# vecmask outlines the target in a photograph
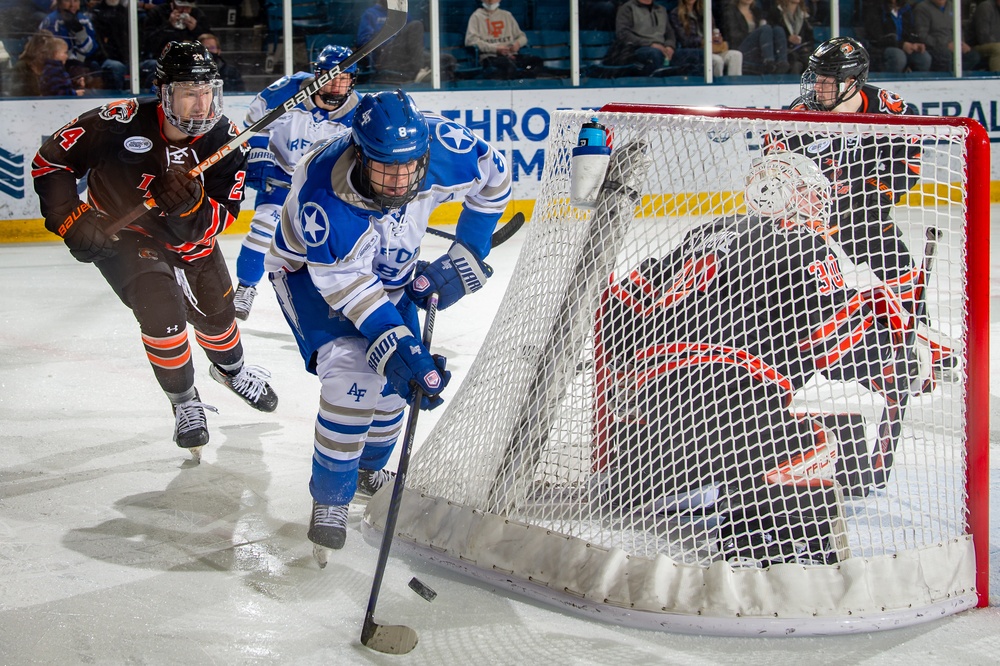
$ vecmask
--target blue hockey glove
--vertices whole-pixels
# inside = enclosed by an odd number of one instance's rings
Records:
[[[277,166],[274,153],[265,148],[252,148],[249,152],[247,158],[247,170],[245,183],[249,187],[259,192],[264,192],[268,191],[267,181],[268,177],[283,181],[290,180],[286,173]]]
[[[446,361],[445,357],[431,354],[421,342],[415,338],[405,326],[397,326],[379,336],[369,347],[367,353],[369,367],[385,376],[396,393],[412,404],[414,389],[419,386],[423,393],[419,408],[429,410],[443,404],[443,399],[438,396],[450,381],[451,373],[445,369]]]
[[[493,273],[493,269],[459,241],[455,241],[449,249],[448,253],[430,263],[419,262],[413,279],[406,287],[406,293],[420,307],[426,309],[428,297],[436,291],[439,295],[438,309],[445,309],[452,305],[465,295],[479,290]]]

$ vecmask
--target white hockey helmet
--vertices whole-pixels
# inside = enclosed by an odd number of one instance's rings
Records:
[[[817,223],[824,228],[829,218],[830,204],[830,182],[824,175],[817,164],[807,157],[794,152],[778,151],[754,159],[746,180],[745,200],[749,213],[764,217],[776,217],[804,222]]]

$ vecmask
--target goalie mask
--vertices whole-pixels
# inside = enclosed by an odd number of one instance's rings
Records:
[[[405,92],[399,90],[364,95],[356,110],[352,130],[358,164],[353,177],[359,193],[387,211],[400,208],[415,198],[426,178],[430,147],[429,129],[425,118]]]
[[[857,41],[848,37],[838,37],[824,42],[810,55],[808,65],[801,78],[800,87],[800,94],[807,108],[815,110],[828,111],[835,109],[838,105],[856,95],[867,81],[870,61],[868,51]]]
[[[758,216],[778,218],[805,223],[819,231],[825,229],[830,210],[830,183],[815,162],[800,154],[789,152],[774,152],[754,160],[746,181],[745,200],[749,212]]]
[[[217,65],[206,47],[196,42],[168,42],[157,61],[154,83],[156,93],[162,107],[165,117],[170,124],[188,136],[200,136],[212,129],[222,116],[222,81],[219,77]]]
[[[315,96],[322,104],[325,109],[329,111],[335,110],[344,104],[350,97],[354,90],[357,73],[357,65],[354,64],[343,70],[317,92]],[[337,45],[326,45],[319,54],[313,66],[314,75],[318,77],[340,65],[346,59],[353,55],[352,50],[346,47]]]

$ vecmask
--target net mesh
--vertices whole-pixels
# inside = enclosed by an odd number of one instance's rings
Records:
[[[572,148],[591,113],[564,111],[553,115],[542,188],[513,277],[478,358],[444,415],[412,459],[408,487],[452,506],[636,558],[662,558],[703,569],[721,560],[736,568],[763,568],[783,562],[819,566],[916,550],[965,535],[965,281],[965,131],[961,128],[712,118],[698,115],[598,114],[613,133],[614,152],[594,211],[571,206]],[[749,215],[743,191],[757,159],[789,150],[810,157],[832,182],[828,214]]]

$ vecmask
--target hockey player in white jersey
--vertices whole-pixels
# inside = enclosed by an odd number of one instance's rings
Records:
[[[511,195],[511,178],[503,155],[462,125],[439,116],[421,113],[406,92],[399,91],[365,95],[358,106],[351,134],[336,135],[308,155],[297,168],[268,259],[269,275],[307,367],[321,379],[320,404],[316,421],[310,490],[314,503],[308,538],[316,545],[317,557],[323,565],[327,549],[339,549],[345,543],[348,505],[357,491],[369,495],[394,476],[383,471],[402,427],[404,408],[418,385],[425,395],[415,408],[432,409],[442,403],[441,392],[449,380],[444,357],[432,356],[419,339],[417,312],[432,293],[438,293],[442,310],[480,288],[493,271],[484,261],[490,250],[490,237]],[[431,262],[419,261],[420,245],[433,209],[447,201],[463,202],[454,242],[447,253]]]
[[[349,130],[360,97],[354,89],[358,67],[352,64],[311,97],[293,108],[249,141],[251,147],[247,163],[247,185],[256,190],[256,207],[250,230],[243,242],[236,266],[238,284],[235,298],[236,316],[243,321],[248,318],[256,293],[256,286],[264,274],[264,256],[268,252],[281,209],[287,195],[295,165],[315,144],[332,135]],[[348,47],[328,44],[319,54],[311,72],[299,72],[278,80],[255,97],[248,110],[244,123],[248,127],[314,81],[316,77],[332,69],[353,53]]]

